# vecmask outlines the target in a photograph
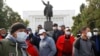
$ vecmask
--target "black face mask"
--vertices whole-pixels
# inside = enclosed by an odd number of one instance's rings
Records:
[[[81,37],[79,36],[81,35],[77,35],[77,38]]]
[[[70,39],[70,35],[68,35],[64,37],[66,38],[64,39]]]
[[[81,37],[81,35],[79,34],[77,34],[77,38]]]

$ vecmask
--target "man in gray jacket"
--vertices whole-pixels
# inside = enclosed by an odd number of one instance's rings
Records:
[[[94,54],[93,47],[93,43],[90,39],[91,36],[92,38],[92,33],[90,32],[90,28],[88,27],[84,27],[81,31],[81,37],[78,39],[76,41],[74,45],[74,46],[73,50],[74,48],[73,52],[73,56],[96,56]]]
[[[41,39],[39,47],[40,56],[54,56],[56,52],[56,48],[54,40],[50,37],[48,37],[45,30],[44,29],[40,29],[42,30],[39,30],[40,39]]]

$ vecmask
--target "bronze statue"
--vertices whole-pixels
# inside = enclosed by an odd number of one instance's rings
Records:
[[[42,2],[45,6],[44,12],[44,16],[46,16],[47,20],[47,21],[51,21],[51,17],[53,16],[53,12],[52,9],[53,7],[49,2],[48,0],[47,4],[42,0]]]

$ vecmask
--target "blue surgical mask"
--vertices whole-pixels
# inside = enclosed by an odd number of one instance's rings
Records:
[[[17,36],[16,40],[19,42],[25,42],[28,36],[25,32],[17,32]]]

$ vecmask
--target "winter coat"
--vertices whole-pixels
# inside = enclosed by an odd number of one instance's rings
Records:
[[[93,48],[94,46],[94,42],[93,42],[89,39],[84,39],[81,37],[77,39],[74,44],[73,49],[73,56],[95,56]]]
[[[68,40],[65,39],[65,35],[63,35],[59,37],[57,41],[56,46],[58,51],[57,56],[62,56],[65,55],[65,56],[69,55],[67,56],[72,55],[72,51],[73,45],[74,40],[75,40],[73,36],[70,36],[70,39]]]
[[[38,49],[37,51],[36,47],[29,42],[27,40],[28,49],[27,47],[27,52],[28,52],[30,56],[39,56]]]
[[[22,56],[22,51],[21,51],[21,48],[17,46],[16,46],[16,43],[12,42],[11,40],[8,39],[4,39],[0,41],[0,56],[16,56],[17,53],[18,52],[18,56]],[[27,45],[28,46],[27,49],[24,50],[27,52],[27,56],[29,54],[30,56],[39,56],[39,54],[38,51],[36,49],[32,44],[30,44],[30,42],[27,41]],[[16,50],[16,47],[18,47],[17,50]],[[18,50],[18,51],[17,51]],[[17,51],[17,52],[16,51]]]
[[[93,35],[95,36],[91,37],[91,41],[94,41],[95,45],[94,43],[94,48],[95,56],[100,56],[100,39],[100,35],[97,36]],[[96,42],[96,37],[98,40],[99,50],[98,48],[99,51],[97,51],[96,47],[97,49]]]
[[[0,34],[0,40],[3,39],[3,38]]]
[[[21,48],[18,47],[16,51],[16,44],[11,41],[8,39],[4,39],[0,41],[0,56],[16,56],[16,55],[18,51],[18,56],[22,56]]]
[[[39,50],[40,56],[54,56],[56,52],[56,47],[53,39],[52,38],[47,36],[48,37],[46,37],[40,41]]]
[[[57,29],[58,30],[54,30],[53,34],[53,38],[55,42],[56,43],[59,36],[61,35],[59,30]]]

